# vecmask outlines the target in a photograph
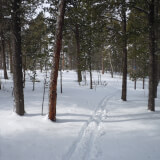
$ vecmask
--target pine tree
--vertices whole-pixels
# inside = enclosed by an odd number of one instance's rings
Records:
[[[21,0],[14,0],[12,6],[13,11],[12,15],[13,27],[13,46],[14,50],[13,55],[13,73],[14,91],[14,97],[16,112],[19,115],[24,115],[25,111],[24,110],[24,102],[23,85],[22,67],[22,60],[21,43],[21,18],[20,20],[21,14]]]
[[[55,40],[54,53],[53,66],[51,74],[50,88],[49,105],[49,119],[53,121],[56,121],[56,108],[57,92],[57,83],[58,73],[59,65],[60,53],[62,45],[62,33],[64,20],[65,6],[66,1],[65,0],[61,0],[59,4],[59,10],[58,8],[59,15],[58,13],[57,20],[56,33]]]
[[[8,7],[7,4],[8,6],[7,2],[5,2],[1,0],[0,3],[0,11],[1,9],[0,16],[0,41],[1,55],[3,67],[4,75],[4,79],[8,79],[6,64],[6,44],[5,40],[6,42],[5,33],[6,33],[8,28],[8,24],[7,23],[8,19],[4,17],[8,16],[8,10],[5,10],[6,7]]]
[[[126,24],[127,26],[126,13],[127,9],[126,6],[126,2],[127,1],[123,0],[122,5],[122,26],[123,42],[123,73],[122,88],[122,92],[121,99],[124,101],[128,100],[127,99],[127,33],[125,32],[127,32],[126,28],[127,28]]]

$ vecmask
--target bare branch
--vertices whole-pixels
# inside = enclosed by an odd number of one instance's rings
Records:
[[[133,6],[134,10],[135,9],[148,15],[149,13],[145,10],[144,9],[137,6]]]

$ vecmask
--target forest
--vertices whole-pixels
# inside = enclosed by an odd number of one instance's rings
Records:
[[[126,160],[158,160],[160,157],[158,150],[160,137],[158,133],[160,130],[160,110],[159,106],[160,102],[159,92],[160,70],[160,0],[41,0],[0,0],[0,117],[0,160],[10,160],[12,156],[14,160],[42,159],[67,160],[104,160],[108,156],[110,160],[117,160],[121,159]],[[53,152],[48,150],[53,146]],[[23,145],[30,141],[25,148]],[[109,152],[104,152],[106,147]],[[141,146],[141,150],[138,150],[138,146]],[[9,153],[5,150],[9,147]],[[14,146],[18,146],[16,150]],[[39,148],[40,145],[44,146]]]

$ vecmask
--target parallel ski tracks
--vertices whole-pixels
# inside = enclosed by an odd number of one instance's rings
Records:
[[[100,153],[97,152],[101,152],[97,150],[96,141],[99,136],[103,134],[103,129],[102,131],[101,125],[102,121],[107,118],[106,108],[107,104],[107,103],[113,96],[115,92],[110,96],[105,96],[100,102],[96,108],[93,114],[89,120],[85,123],[81,130],[77,139],[69,149],[67,153],[64,155],[63,160],[91,160],[96,159],[96,156],[99,156]]]

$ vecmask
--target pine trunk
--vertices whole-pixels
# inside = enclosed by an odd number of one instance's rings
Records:
[[[155,91],[155,79],[154,81],[155,73],[155,26],[154,28],[155,24],[155,18],[154,13],[155,11],[154,0],[152,0],[150,5],[149,8],[150,9],[149,12],[149,19],[148,17],[149,21],[149,49],[150,53],[149,58],[149,88],[148,105],[148,110],[155,111],[155,97],[154,99]]]
[[[124,1],[124,3],[122,9],[122,25],[123,41],[123,69],[122,73],[123,71],[122,86],[122,92],[121,99],[124,101],[128,100],[127,99],[127,43],[126,28],[126,9],[125,2],[126,4],[125,0]]]
[[[64,53],[63,51],[62,60],[62,69],[64,72],[65,66],[65,60]]]
[[[142,89],[145,89],[145,78],[143,78],[143,84]]]
[[[19,115],[24,115],[24,101],[23,88],[23,84],[22,67],[22,60],[21,43],[21,28],[20,17],[21,13],[20,12],[20,8],[21,0],[14,0],[13,5],[13,13],[12,17],[13,21],[13,39],[14,43],[13,48],[14,48],[13,57],[13,73],[14,91],[14,97],[16,112]]]
[[[135,74],[134,87],[135,91],[137,87],[137,69],[136,56],[134,62]],[[135,47],[135,49],[136,49],[136,48]]]
[[[25,88],[26,76],[26,69],[27,63],[26,65],[27,61],[27,58],[25,54],[24,58],[23,71],[23,88]]]
[[[137,82],[137,78],[135,76],[134,84],[134,88],[136,91]]]
[[[75,29],[75,34],[76,42],[77,56],[77,68],[78,82],[80,83],[82,81],[81,66],[81,62],[80,47],[80,42],[79,33],[79,29],[78,24],[76,24]]]
[[[0,33],[1,35],[2,28],[3,22],[2,24],[3,20],[2,7],[2,1],[0,1]],[[0,69],[3,69],[2,54],[3,56],[2,52],[2,48],[0,44]],[[1,40],[0,42],[1,44]],[[0,37],[0,39],[1,39],[1,38]]]
[[[102,74],[104,74],[104,56],[102,52],[102,62],[101,60],[102,64]]]
[[[3,67],[2,62],[2,50],[0,46],[0,69],[4,68]]]
[[[2,55],[3,67],[4,75],[4,79],[8,79],[7,71],[6,64],[6,59],[5,46],[5,42],[3,33],[1,30],[1,34],[2,40],[1,39],[2,45]]]
[[[111,76],[113,79],[113,68],[111,56],[111,53],[109,51],[109,58],[111,71]]]
[[[57,92],[57,83],[58,73],[59,65],[60,53],[62,45],[62,31],[64,20],[65,4],[65,0],[61,0],[59,4],[59,10],[57,18],[56,35],[55,39],[54,54],[53,62],[53,66],[51,74],[50,87],[49,106],[49,119],[53,121],[56,121],[56,108]]]
[[[159,4],[159,0],[155,0],[155,23],[156,21],[155,26],[155,52],[157,53],[158,49],[158,45],[159,33],[158,35],[159,31],[159,27],[158,18],[159,6],[158,8]],[[154,77],[155,83],[155,87],[154,91],[155,91],[154,97],[157,98],[157,89],[159,81],[159,58],[158,54],[155,54],[155,72]]]
[[[91,55],[89,55],[89,67],[90,79],[90,89],[93,89],[92,76],[92,66],[91,59]]]
[[[12,49],[11,45],[12,41],[10,40],[8,44],[9,49],[10,63],[10,72],[13,73],[13,67],[12,62],[13,64],[12,59]]]

